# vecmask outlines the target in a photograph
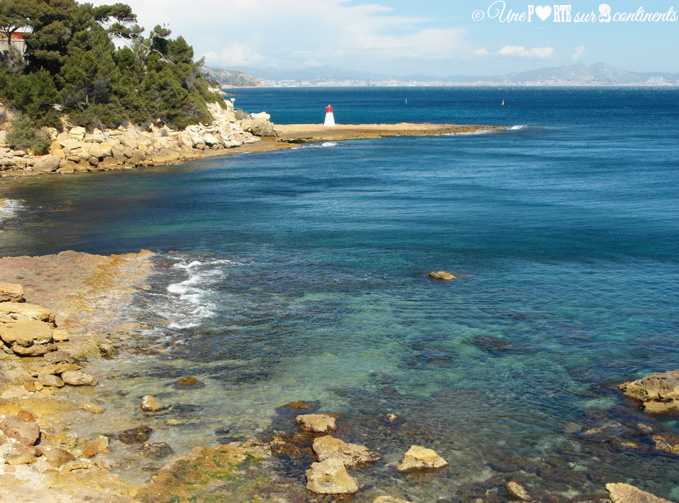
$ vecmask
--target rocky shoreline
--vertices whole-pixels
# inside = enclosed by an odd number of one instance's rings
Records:
[[[361,473],[379,465],[396,479],[402,472],[410,483],[424,484],[428,477],[443,476],[451,463],[426,446],[413,445],[396,459],[382,460],[386,445],[358,445],[343,438],[348,430],[341,415],[321,410],[319,403],[295,402],[280,406],[278,422],[262,436],[215,446],[201,446],[175,456],[172,445],[154,440],[153,431],[160,423],[155,417],[167,407],[153,396],[144,396],[137,405],[148,423],[114,432],[82,432],[68,419],[75,414],[94,424],[118,405],[106,403],[96,392],[108,377],[91,370],[98,359],[111,357],[137,335],[141,327],[124,316],[136,293],[146,291],[155,266],[153,253],[144,251],[136,254],[102,256],[71,252],[41,257],[4,257],[0,263],[0,327],[2,371],[0,377],[0,500],[23,502],[76,502],[145,503],[197,501],[242,501],[315,502],[351,494],[356,502],[405,503],[412,500],[395,487],[363,486]],[[655,424],[653,417],[639,413],[626,422],[613,423],[610,418],[596,419],[574,432],[580,438],[627,452],[647,452],[650,448],[672,455],[679,453],[679,440]],[[487,481],[461,489],[459,501],[542,501],[543,493],[533,480],[520,475],[530,468],[519,464]],[[679,371],[656,374],[619,386],[632,400],[630,408],[642,403],[648,412],[655,410],[652,402],[672,404],[679,394]],[[141,456],[165,463],[148,474],[146,482],[136,483],[120,479],[117,450],[133,449]],[[668,502],[620,481],[605,481],[595,501],[606,501],[604,487],[613,503],[664,503]],[[183,389],[198,389],[202,383],[190,375],[175,381]],[[181,427],[182,422],[170,417],[161,420],[166,428]],[[379,420],[396,427],[402,421],[392,414]],[[553,469],[535,471],[539,477],[551,477]],[[548,501],[584,501],[557,498]],[[562,478],[570,472],[553,475]]]
[[[312,124],[274,125],[266,112],[247,115],[244,119],[237,117],[231,102],[226,101],[226,110],[215,104],[208,106],[214,121],[208,125],[192,125],[179,132],[166,127],[158,128],[151,125],[143,128],[134,126],[112,130],[88,132],[83,127],[73,127],[59,134],[53,131],[54,139],[47,155],[35,156],[21,150],[11,150],[5,141],[6,132],[0,130],[0,176],[26,176],[55,173],[64,174],[141,168],[246,152],[289,149],[303,143],[403,136],[420,136],[447,135],[490,130],[501,130],[507,128],[496,126],[440,124],[368,124],[327,127]]]
[[[59,134],[53,131],[54,139],[47,155],[35,156],[21,150],[11,150],[5,141],[6,133],[0,131],[0,176],[26,176],[50,173],[64,174],[134,168],[170,164],[213,156],[252,151],[273,149],[271,142],[261,142],[262,137],[275,137],[276,133],[267,113],[248,115],[244,118],[238,119],[231,103],[227,101],[225,110],[216,104],[209,104],[209,110],[215,121],[208,125],[191,125],[181,131],[150,125],[146,127],[130,126],[126,128],[88,132],[83,127],[73,127]]]

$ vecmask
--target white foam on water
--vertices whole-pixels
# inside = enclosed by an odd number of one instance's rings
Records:
[[[528,128],[528,125],[516,125],[509,127],[508,130],[520,130]]]
[[[21,201],[8,199],[4,200],[0,199],[0,224],[11,218],[15,217],[23,207]]]
[[[334,147],[339,145],[339,143],[330,141],[328,142],[323,142],[321,145],[321,147]]]
[[[162,296],[163,298],[156,313],[167,320],[167,329],[179,330],[199,327],[203,321],[216,316],[217,308],[213,299],[213,287],[222,281],[228,275],[227,268],[237,263],[226,259],[204,261],[196,260],[184,260],[173,265],[174,269],[183,271],[186,275],[186,279],[168,285],[166,289],[167,295]],[[173,343],[177,343],[179,339],[174,339]]]

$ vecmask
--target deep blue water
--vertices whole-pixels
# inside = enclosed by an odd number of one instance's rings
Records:
[[[247,433],[249,416],[294,400],[320,400],[323,409],[335,411],[354,428],[344,435],[370,443],[394,460],[413,442],[434,447],[454,466],[446,474],[426,480],[431,493],[451,498],[461,485],[499,474],[506,463],[532,474],[525,464],[544,467],[527,478],[540,494],[601,491],[606,481],[628,481],[665,497],[679,498],[678,459],[648,451],[620,448],[621,439],[649,443],[627,425],[646,420],[614,390],[617,382],[679,367],[679,160],[679,91],[671,89],[370,88],[366,89],[236,89],[236,106],[252,112],[267,111],[277,123],[322,122],[326,104],[332,104],[337,122],[450,122],[516,126],[506,131],[471,135],[348,141],[283,151],[206,160],[169,168],[56,178],[1,181],[0,194],[19,202],[15,215],[1,223],[0,252],[4,255],[51,253],[67,249],[104,253],[152,249],[170,267],[159,272],[148,295],[140,294],[141,316],[152,311],[158,326],[147,335],[169,348],[169,358],[184,362],[227,398],[203,412]],[[588,440],[580,430],[613,422],[615,434]],[[455,273],[460,280],[441,284],[427,279],[427,272],[442,269]],[[391,411],[407,421],[396,429],[376,421]],[[393,475],[384,467],[362,476],[373,481]],[[559,476],[550,477],[547,467],[558,466]],[[656,427],[675,428],[671,418]],[[419,495],[416,483],[404,493]]]

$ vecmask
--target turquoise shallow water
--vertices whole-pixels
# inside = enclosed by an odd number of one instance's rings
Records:
[[[472,122],[511,126],[507,131],[471,135],[350,141],[308,146],[294,150],[207,160],[169,168],[59,178],[1,181],[0,193],[16,202],[5,213],[0,249],[3,255],[50,253],[66,249],[103,253],[153,249],[162,267],[132,315],[152,323],[145,340],[168,351],[161,358],[142,361],[148,379],[133,389],[141,395],[152,384],[176,405],[175,414],[201,418],[205,427],[190,442],[231,438],[267,429],[276,407],[294,400],[318,400],[323,409],[341,412],[345,438],[370,443],[393,461],[413,442],[431,446],[451,461],[452,469],[424,483],[407,479],[403,491],[413,498],[436,494],[449,499],[472,484],[503,472],[529,473],[540,494],[589,494],[610,481],[625,480],[665,497],[679,498],[676,457],[618,447],[618,440],[640,440],[626,425],[645,420],[614,391],[617,382],[679,367],[679,217],[678,184],[679,92],[675,90],[605,89],[405,89],[241,90],[235,104],[251,111],[267,110],[275,122],[311,122],[331,102],[338,122]],[[199,394],[178,397],[169,384],[189,370],[208,384]],[[365,483],[379,485],[396,477],[385,466],[362,473]],[[589,439],[580,430],[613,422],[615,434]],[[427,279],[427,271],[442,269],[455,273],[460,280],[443,284]],[[115,362],[118,374],[138,374],[139,361]],[[387,412],[404,419],[397,427],[382,421]],[[674,429],[672,418],[657,427]]]

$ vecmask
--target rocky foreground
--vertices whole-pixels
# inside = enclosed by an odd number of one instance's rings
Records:
[[[68,414],[84,414],[94,422],[116,404],[101,403],[96,394],[100,379],[87,370],[94,359],[113,356],[117,348],[139,328],[123,316],[137,291],[147,289],[147,281],[154,268],[153,253],[144,252],[106,257],[73,252],[43,257],[7,257],[0,260],[0,501],[54,503],[170,503],[197,501],[255,501],[290,502],[347,500],[378,503],[409,503],[398,488],[362,487],[361,472],[380,465],[397,480],[408,480],[409,484],[425,483],[418,473],[436,477],[449,469],[449,462],[427,446],[413,445],[387,466],[378,446],[354,444],[343,439],[342,415],[318,410],[320,405],[297,401],[280,407],[281,423],[264,437],[222,445],[198,447],[176,456],[171,445],[153,441],[153,428],[143,424],[114,433],[84,435],[69,425]],[[679,372],[667,372],[620,385],[622,392],[643,403],[673,403],[679,396]],[[467,501],[535,501],[538,488],[509,474],[490,481]],[[141,456],[164,461],[164,466],[148,475],[148,482],[138,484],[120,480],[116,450],[123,446],[133,446]],[[608,483],[609,500],[599,497],[597,502],[630,503],[669,503],[663,499],[624,483]],[[583,438],[596,438],[598,442],[621,442],[620,425],[600,424],[579,432]],[[638,423],[642,435],[653,436],[657,450],[678,453],[679,440],[657,434],[650,425]],[[145,395],[137,406],[150,418],[166,406],[157,398]],[[176,382],[177,387],[190,388],[201,385],[197,379],[187,375]],[[83,395],[66,390],[88,388],[90,400],[82,400]],[[400,418],[390,414],[383,420],[397,424]],[[647,448],[629,441],[628,449]],[[181,423],[169,418],[166,423],[169,427]]]

